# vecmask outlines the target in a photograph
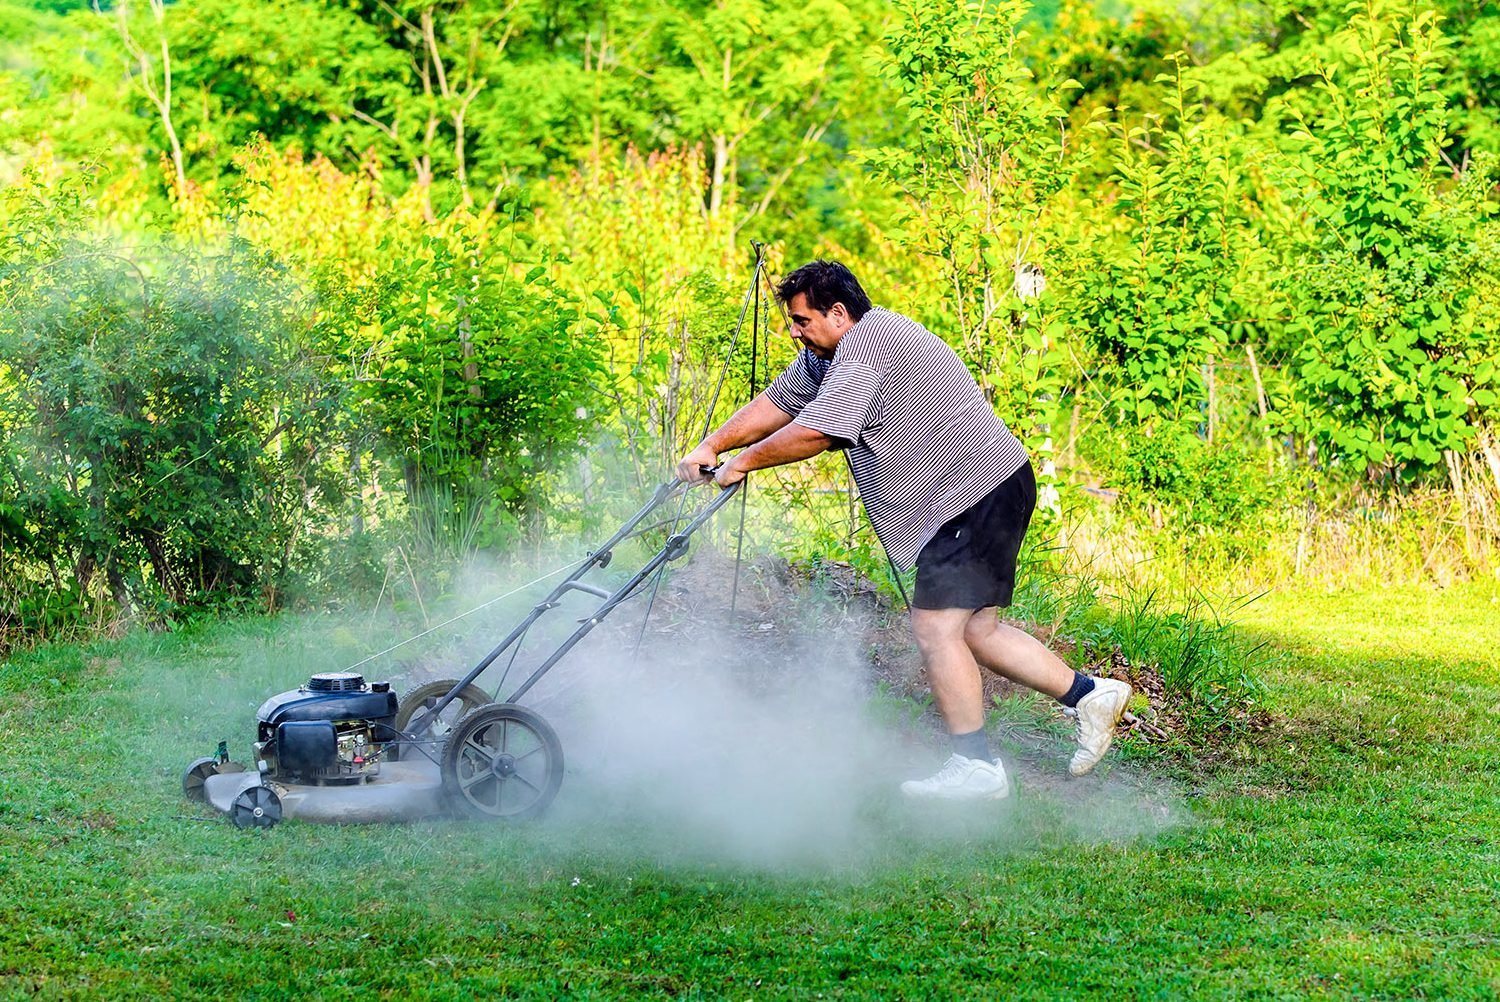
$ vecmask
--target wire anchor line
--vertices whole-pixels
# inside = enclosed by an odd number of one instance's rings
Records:
[[[738,319],[713,393],[707,406],[703,428],[699,436],[699,442],[706,438],[712,425],[713,415],[733,358],[753,298],[758,304],[759,284],[764,273],[765,257],[765,244],[751,240],[755,255],[753,272],[743,300]],[[643,642],[665,568],[665,562],[655,572],[649,598],[632,653],[638,653]],[[675,535],[687,497],[684,493],[673,520],[672,531]],[[737,547],[734,577],[736,592],[739,572],[739,547]],[[741,543],[743,538],[743,515],[739,532]],[[732,596],[731,613],[734,609]],[[752,367],[755,358],[752,353]]]
[[[507,592],[446,620],[348,666],[343,671],[351,671],[429,635],[537,584],[592,559],[591,555],[587,557],[577,559],[552,570]]]
[[[747,391],[747,404],[756,398],[758,380],[757,363],[760,347],[760,326],[762,307],[762,295],[761,282],[752,278],[754,293],[754,309],[752,315],[752,331],[750,376]],[[729,615],[732,621],[737,610],[737,599],[742,561],[743,544],[749,492],[748,487],[741,491],[734,568]],[[757,270],[761,271],[760,264],[764,255],[764,244],[751,241],[757,255]]]

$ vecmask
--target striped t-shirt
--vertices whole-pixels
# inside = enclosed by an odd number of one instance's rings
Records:
[[[805,348],[766,391],[771,402],[804,426],[846,444],[852,472],[877,537],[898,568],[910,568],[925,545],[944,523],[968,509],[1028,461],[1024,448],[989,406],[969,370],[947,344],[916,322],[885,309],[873,308],[842,336],[832,359],[822,360]]]

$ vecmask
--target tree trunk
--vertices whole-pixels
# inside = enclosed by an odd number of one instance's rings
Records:
[[[1245,348],[1256,392],[1257,403],[1261,424],[1262,431],[1267,433],[1268,404],[1257,361],[1252,344],[1247,340],[1245,344]],[[1268,459],[1268,472],[1271,472],[1274,464],[1274,443],[1270,435],[1266,433],[1266,443]]]
[[[726,179],[729,161],[729,150],[728,137],[723,134],[716,134],[713,138],[714,155],[711,179],[709,214],[712,219],[717,220],[723,204]]]
[[[1214,443],[1216,435],[1216,377],[1214,360],[1211,356],[1206,362],[1207,402],[1207,441],[1210,446]]]
[[[106,577],[118,611],[122,617],[129,617],[132,607],[129,589],[113,560],[106,563]]]
[[[74,564],[73,577],[81,592],[86,593],[93,581],[98,566],[93,556],[89,554],[81,554]]]
[[[362,459],[359,448],[352,441],[349,445],[350,461],[350,482],[354,485],[353,510],[351,521],[351,534],[356,537],[362,535],[364,527],[362,498],[361,469]]]
[[[139,534],[158,582],[175,604],[181,604],[185,599],[185,588],[173,569],[166,553],[160,533],[154,530],[145,530]]]
[[[1500,453],[1497,453],[1494,440],[1488,428],[1481,430],[1479,437],[1479,444],[1493,480],[1496,491],[1500,494]]]
[[[115,8],[118,32],[127,52],[135,62],[139,71],[138,79],[150,102],[156,108],[168,140],[170,158],[173,164],[177,192],[181,195],[186,193],[187,186],[183,150],[171,118],[172,84],[170,53],[164,26],[165,0],[148,0],[156,24],[162,64],[162,84],[159,90],[156,84],[156,75],[151,65],[151,58],[130,31],[128,20],[128,3],[121,1]]]
[[[419,192],[422,215],[425,223],[433,226],[436,222],[436,216],[431,197],[431,187],[433,179],[430,156],[425,154],[414,161],[417,188]]]
[[[478,400],[482,397],[482,391],[478,381],[478,369],[472,337],[471,318],[467,308],[467,298],[460,294],[456,305],[460,316],[458,328],[463,366],[462,372],[468,395],[471,399]]]

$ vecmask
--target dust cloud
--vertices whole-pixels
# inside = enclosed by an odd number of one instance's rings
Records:
[[[1191,820],[1177,789],[1112,758],[1100,775],[1074,781],[1064,775],[1069,748],[1061,742],[1031,746],[1008,741],[1002,727],[997,745],[1018,791],[1006,801],[960,804],[907,803],[898,790],[901,780],[929,775],[949,754],[932,711],[876,682],[871,647],[905,635],[903,619],[872,637],[870,618],[847,614],[834,600],[779,590],[732,620],[685,602],[685,594],[713,605],[721,588],[688,575],[686,585],[664,588],[644,646],[633,651],[644,603],[633,599],[566,657],[522,700],[557,730],[567,766],[560,793],[545,816],[519,826],[495,824],[495,838],[520,839],[554,856],[584,854],[626,865],[721,867],[779,873],[851,876],[909,863],[911,852],[1003,852],[1068,842],[1131,841]],[[344,669],[414,631],[410,615],[348,608],[335,615],[284,616],[257,623],[198,652],[192,676],[166,664],[147,670],[132,700],[149,702],[155,716],[179,723],[155,769],[173,773],[226,737],[236,758],[247,753],[260,700],[301,684],[312,672]],[[373,681],[390,680],[399,692],[428,679],[461,677],[545,594],[548,581],[356,669]],[[503,697],[574,628],[593,600],[575,595],[537,624],[503,687],[504,657],[476,680],[480,686]],[[427,604],[428,624],[526,581],[485,568],[443,601]],[[917,667],[913,659],[904,669],[909,683]]]
[[[901,780],[929,775],[949,753],[930,713],[924,718],[914,702],[875,688],[858,626],[800,632],[790,637],[769,637],[752,622],[680,635],[633,656],[610,644],[593,645],[537,689],[534,705],[557,728],[568,764],[564,786],[542,826],[576,848],[668,866],[714,864],[780,872],[854,874],[903,863],[910,851],[1006,850],[1059,841],[1131,841],[1188,820],[1176,790],[1116,765],[1107,774],[1076,781],[1065,777],[1066,748],[1047,759],[1004,757],[1019,792],[1008,800],[978,804],[911,803],[898,792]]]
[[[821,650],[802,644],[778,658],[750,664],[728,630],[702,638],[683,637],[682,648],[639,658],[591,658],[563,675],[560,694],[543,705],[561,736],[569,767],[565,788],[553,811],[565,826],[589,820],[632,829],[645,850],[692,859],[718,859],[760,866],[832,864],[862,840],[867,808],[889,794],[901,777],[891,752],[895,742],[866,711],[868,692],[854,658],[838,642]]]

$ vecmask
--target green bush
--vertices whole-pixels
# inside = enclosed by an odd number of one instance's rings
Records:
[[[9,193],[0,281],[11,307],[0,318],[0,357],[7,359],[0,382],[0,450],[0,503],[21,516],[35,556],[43,556],[90,596],[100,580],[116,602],[148,609],[211,600],[214,595],[251,595],[281,572],[307,514],[307,499],[289,483],[307,485],[327,411],[298,391],[317,375],[294,349],[296,327],[308,322],[297,294],[274,262],[238,241],[213,252],[163,241],[125,251],[90,228],[87,189],[73,184],[52,188],[37,181]]]
[[[1254,531],[1278,496],[1275,484],[1244,448],[1231,444],[1212,444],[1178,425],[1162,425],[1151,436],[1139,436],[1122,445],[1118,471],[1121,502],[1125,509],[1146,515],[1157,526],[1200,535]]]

